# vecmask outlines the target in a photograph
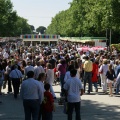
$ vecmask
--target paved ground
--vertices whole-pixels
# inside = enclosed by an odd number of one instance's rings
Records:
[[[81,112],[82,120],[120,120],[120,95],[114,96],[115,97],[110,97],[107,95],[102,94],[101,89],[99,89],[99,93],[97,94],[93,92],[91,95],[88,95],[86,94],[82,96],[81,108]],[[24,120],[24,115],[22,103],[21,99],[19,97],[16,101],[13,97],[13,94],[6,94],[7,91],[3,89],[4,95],[0,96],[0,100],[4,103],[0,104],[0,120]],[[56,107],[56,112],[54,112],[54,119],[52,120],[67,120],[67,116],[63,113],[63,107],[62,105],[58,105],[57,100],[55,101]],[[58,85],[56,86],[54,86],[54,88],[58,99],[60,96],[59,97],[60,90],[60,86]],[[74,113],[73,118],[74,118],[75,118],[75,114]]]

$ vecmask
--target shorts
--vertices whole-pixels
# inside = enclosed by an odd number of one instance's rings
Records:
[[[111,80],[107,79],[107,83],[112,83],[113,85],[113,80]]]

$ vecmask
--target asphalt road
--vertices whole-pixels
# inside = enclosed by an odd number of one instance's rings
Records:
[[[84,94],[81,98],[82,98],[81,105],[81,116],[82,120],[120,120],[120,95],[114,95],[114,97],[109,97],[109,95],[104,95],[101,90],[101,88],[100,87],[98,93],[93,92],[91,95]],[[0,101],[2,101],[2,103],[0,103],[0,120],[24,120],[24,112],[23,108],[22,101],[19,96],[17,100],[16,101],[13,97],[13,94],[7,94],[7,90],[5,88],[3,91],[4,94],[2,95],[0,95]],[[58,100],[60,97],[59,92],[60,94],[60,86],[58,85],[56,86],[54,86],[54,88],[57,98],[57,100],[55,100],[56,110],[53,114],[53,120],[67,120],[67,115],[63,113],[63,105],[58,105]],[[75,120],[75,111],[73,115],[73,120]]]

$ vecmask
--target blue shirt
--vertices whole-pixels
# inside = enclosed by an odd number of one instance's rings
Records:
[[[35,99],[39,99],[41,104],[41,101],[42,103],[43,97],[44,95],[42,94],[44,94],[43,89],[39,81],[36,80],[32,78],[28,78],[28,79],[22,82],[20,94],[21,98],[26,100],[27,99],[34,100]]]
[[[23,76],[20,70],[16,69],[14,70],[12,70],[9,75],[10,78],[22,78]]]

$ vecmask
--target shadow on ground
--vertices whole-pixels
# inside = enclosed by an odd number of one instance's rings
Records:
[[[103,104],[99,102],[88,100],[82,100],[81,105],[81,116],[82,120],[119,120],[120,118],[120,106],[115,106]],[[0,105],[0,120],[24,120],[24,112],[22,104],[22,101],[19,97],[16,101],[13,97],[13,94],[8,94],[10,95],[2,95],[2,99],[3,103],[1,104]],[[55,99],[56,111],[57,112],[53,112],[53,120],[67,120],[67,115],[63,113],[63,105],[58,105],[58,101],[56,100]],[[74,111],[73,118],[76,118],[75,117],[75,113]],[[102,100],[102,95],[101,98]],[[74,120],[76,119],[74,119],[72,119]],[[89,100],[89,97],[88,98]]]
[[[81,105],[81,110],[82,120],[119,120],[120,118],[120,106],[114,106],[110,105],[110,106],[103,104],[98,103],[98,102],[87,100],[83,100],[81,104],[82,106]]]

